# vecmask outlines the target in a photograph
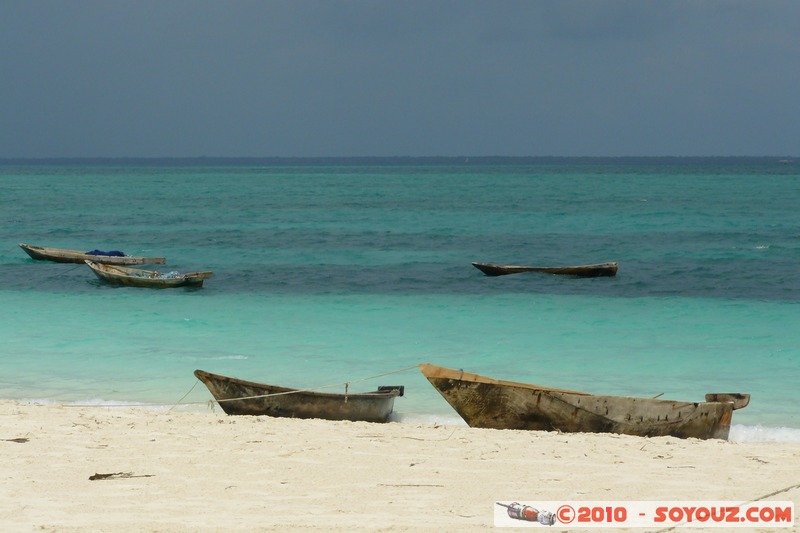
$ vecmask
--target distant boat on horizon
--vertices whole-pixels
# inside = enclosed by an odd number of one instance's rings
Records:
[[[483,272],[486,276],[499,276],[527,272],[538,272],[559,275],[564,275],[580,277],[592,277],[615,276],[618,269],[618,262],[612,262],[596,264],[572,266],[550,267],[522,266],[472,262],[472,265]]]

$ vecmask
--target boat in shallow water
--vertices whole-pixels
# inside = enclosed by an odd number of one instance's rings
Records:
[[[157,271],[103,264],[87,260],[85,262],[98,278],[112,284],[127,286],[158,289],[182,287],[202,287],[204,281],[212,276],[213,272],[194,272],[183,274],[177,272],[161,273]]]
[[[481,271],[488,276],[498,276],[528,272],[537,272],[558,275],[564,275],[580,277],[594,277],[615,276],[618,269],[618,262],[613,262],[575,266],[545,267],[505,265],[486,263],[471,262],[473,266]]]
[[[596,395],[588,393],[495,379],[463,371],[422,363],[419,367],[424,376],[465,421],[470,427],[571,432],[612,433],[649,437],[660,436],[706,439],[728,439],[733,411],[747,406],[750,398],[749,394],[731,393],[706,394],[706,402],[692,402],[647,398]]]
[[[151,257],[129,256],[117,251],[106,252],[98,250],[94,250],[87,252],[82,252],[73,250],[35,246],[23,243],[18,244],[31,258],[37,260],[49,261],[61,263],[75,263],[80,264],[87,260],[90,260],[96,263],[122,265],[165,264],[165,257]]]
[[[404,386],[384,386],[373,392],[359,393],[331,393],[296,389],[248,381],[211,373],[197,369],[193,374],[204,383],[224,411],[230,415],[262,415],[278,417],[376,422],[383,423],[388,421],[392,412],[395,398],[404,394]]]

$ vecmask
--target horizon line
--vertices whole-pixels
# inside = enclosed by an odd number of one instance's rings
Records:
[[[296,164],[307,163],[348,164],[367,164],[371,163],[396,164],[420,163],[435,164],[478,164],[563,162],[622,161],[670,160],[677,162],[695,162],[705,160],[727,160],[731,161],[760,160],[772,160],[785,164],[792,163],[796,156],[763,155],[731,156],[689,156],[673,155],[651,156],[532,156],[462,155],[460,156],[100,156],[96,157],[82,156],[36,157],[0,157],[0,165],[57,164],[71,163],[76,164],[122,163],[157,164],[171,163],[186,164],[211,164],[215,163],[238,164]]]

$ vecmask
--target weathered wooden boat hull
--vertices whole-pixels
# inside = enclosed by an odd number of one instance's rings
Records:
[[[194,375],[206,385],[223,410],[230,415],[261,415],[291,418],[361,421],[380,423],[387,422],[392,412],[395,398],[403,395],[403,386],[381,387],[375,392],[349,394],[327,393],[301,390],[247,381],[211,373],[196,369]]]
[[[553,267],[517,266],[511,265],[501,265],[473,262],[472,265],[488,276],[498,276],[528,272],[537,272],[558,275],[564,275],[580,277],[596,277],[615,276],[618,269],[618,263],[614,262],[586,265],[573,266]]]
[[[733,394],[715,395],[731,401],[691,402],[616,396],[605,396],[492,379],[478,375],[423,363],[419,368],[432,385],[471,427],[486,428],[574,432],[613,433],[646,437],[663,436],[705,439],[728,439],[733,410],[748,405],[749,394]]]
[[[98,278],[111,284],[134,287],[163,289],[164,288],[191,287],[202,287],[205,280],[212,276],[213,272],[194,272],[172,277],[161,277],[158,271],[130,268],[113,265],[100,264],[87,260],[85,262]]]
[[[165,258],[159,257],[119,256],[109,256],[90,254],[83,252],[72,250],[42,247],[20,243],[19,246],[32,258],[36,260],[50,261],[61,263],[73,263],[80,264],[87,260],[90,260],[96,263],[120,265],[165,264]]]

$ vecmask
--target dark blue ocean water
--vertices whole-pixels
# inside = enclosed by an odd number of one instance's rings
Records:
[[[800,429],[800,413],[792,401],[800,360],[800,166],[771,159],[640,159],[496,161],[473,159],[455,164],[399,162],[300,162],[296,164],[178,165],[125,163],[0,165],[0,302],[4,318],[0,324],[0,394],[2,398],[85,403],[135,402],[173,404],[195,385],[194,368],[289,386],[306,387],[342,383],[398,370],[405,371],[359,384],[363,391],[388,383],[405,383],[407,394],[395,404],[400,420],[458,418],[412,366],[431,362],[503,378],[600,393],[701,400],[706,392],[739,391],[753,394],[751,405],[733,416],[740,433],[778,435],[780,427]],[[120,249],[131,255],[167,256],[163,271],[214,270],[205,288],[162,291],[104,286],[85,266],[34,262],[16,245],[20,242],[71,249]],[[617,277],[588,279],[532,274],[490,278],[470,266],[471,261],[550,266],[619,261]],[[210,398],[203,386],[194,388],[182,402],[194,406]]]

